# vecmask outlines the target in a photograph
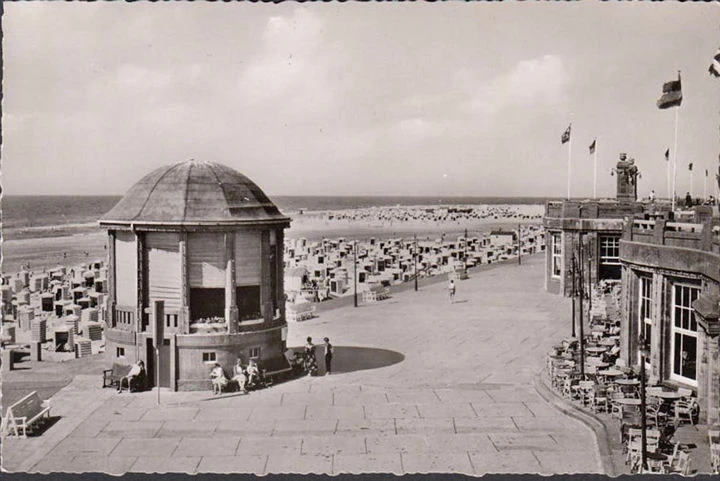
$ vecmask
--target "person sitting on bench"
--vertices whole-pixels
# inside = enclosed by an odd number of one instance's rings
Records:
[[[130,370],[126,376],[122,378],[118,384],[118,392],[122,392],[123,387],[127,387],[130,392],[136,391],[139,387],[143,385],[146,378],[146,373],[143,360],[139,360],[137,363],[133,364]]]
[[[237,382],[239,390],[244,393],[247,393],[246,385],[247,379],[244,368],[242,365],[242,361],[239,357],[234,368],[234,374],[233,381]]]
[[[228,381],[222,368],[219,363],[215,363],[215,364],[210,374],[210,377],[212,385],[213,394],[221,394],[224,387],[227,385]]]
[[[248,383],[249,385],[253,385],[257,382],[259,375],[259,369],[254,359],[250,359],[247,369]]]

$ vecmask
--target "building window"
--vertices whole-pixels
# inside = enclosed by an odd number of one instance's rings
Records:
[[[621,269],[619,255],[620,236],[616,235],[601,235],[599,238],[599,275],[600,279],[620,279],[621,275]]]
[[[552,269],[551,273],[553,277],[559,278],[562,273],[562,242],[560,233],[552,233]]]
[[[680,284],[673,285],[672,314],[672,371],[671,378],[697,386],[696,370],[697,366],[697,325],[694,312],[691,305],[697,298],[700,291],[698,287]]]
[[[652,314],[652,290],[653,282],[652,277],[642,276],[639,280],[639,314],[638,318],[639,322],[639,338],[644,339],[646,345],[650,350],[651,346]],[[649,363],[649,358],[645,361]]]
[[[620,265],[619,256],[619,244],[620,238],[617,236],[604,235],[600,237],[600,263],[604,265]]]
[[[214,352],[203,352],[202,354],[203,358],[203,362],[215,362],[216,360],[216,353]]]
[[[116,347],[116,357],[119,358],[124,358],[125,356],[125,348],[123,347]]]
[[[254,359],[256,359],[260,357],[261,348],[259,346],[257,347],[251,347],[249,350],[249,358]]]

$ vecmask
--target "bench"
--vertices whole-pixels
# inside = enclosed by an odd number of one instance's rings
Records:
[[[127,376],[131,369],[132,365],[123,365],[125,364],[114,363],[111,369],[103,370],[103,388],[108,387],[119,387],[122,379]]]
[[[10,435],[26,437],[28,431],[32,430],[35,425],[40,425],[50,417],[50,407],[43,407],[43,404],[36,391],[33,392],[19,400],[8,408],[5,419],[5,431],[7,435]]]
[[[307,303],[289,305],[286,310],[286,316],[288,322],[298,322],[313,318],[316,314],[316,308],[312,303],[307,302]]]

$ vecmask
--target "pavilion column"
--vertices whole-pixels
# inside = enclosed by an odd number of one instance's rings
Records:
[[[706,339],[708,352],[707,357],[708,374],[707,385],[708,396],[707,407],[707,425],[713,425],[718,423],[720,415],[720,363],[718,362],[720,337],[716,335],[713,337],[708,336]]]
[[[115,313],[116,299],[116,285],[115,264],[116,260],[115,241],[116,237],[115,230],[108,230],[108,264],[107,268],[108,298],[106,306],[105,321],[107,327],[116,327],[116,317]]]
[[[283,272],[284,268],[283,264],[284,248],[284,231],[281,227],[276,230],[275,260],[276,278],[276,292],[274,293],[278,307],[280,311],[280,315],[283,320],[285,319],[285,309],[284,286],[284,277]]]
[[[190,298],[189,275],[187,244],[188,236],[187,232],[181,232],[179,240],[179,249],[181,272],[181,307],[179,315],[179,334],[189,334],[190,314]]]
[[[236,333],[238,329],[239,314],[237,304],[236,272],[235,259],[235,234],[232,232],[225,232],[226,268],[225,299],[225,317],[228,328],[228,333]]]
[[[261,315],[265,322],[271,321],[274,313],[272,311],[272,298],[270,272],[270,230],[263,230],[261,234],[261,305]]]
[[[141,232],[135,232],[136,237],[137,255],[137,303],[135,327],[135,332],[138,333],[144,331],[143,327],[144,309],[146,305],[146,292],[147,268],[145,244],[145,234]]]

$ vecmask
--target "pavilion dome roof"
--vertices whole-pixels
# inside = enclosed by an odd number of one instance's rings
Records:
[[[161,167],[149,173],[130,188],[120,201],[100,221],[100,225],[125,224],[154,224],[187,225],[208,224],[217,225],[278,223],[287,224],[290,219],[283,215],[263,191],[249,178],[233,169],[221,164],[194,159]]]

